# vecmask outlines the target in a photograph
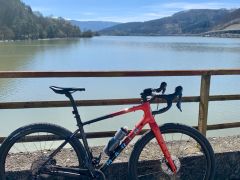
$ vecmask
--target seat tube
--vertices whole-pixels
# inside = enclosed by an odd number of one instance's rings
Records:
[[[65,95],[70,99],[70,100],[73,110],[72,112],[75,116],[76,121],[77,119],[77,124],[78,126],[82,124],[80,116],[78,111],[77,106],[74,100],[72,95],[69,93]]]
[[[70,99],[71,104],[73,108],[73,112],[72,113],[74,114],[77,121],[77,125],[79,128],[80,133],[82,137],[82,139],[85,149],[87,153],[91,160],[92,158],[92,153],[90,152],[87,140],[86,135],[83,128],[83,124],[82,124],[80,116],[78,111],[77,106],[74,100],[72,95],[69,93],[65,95]]]
[[[149,122],[150,127],[153,132],[158,143],[164,155],[167,160],[167,162],[168,162],[171,169],[175,174],[177,169],[173,161],[170,153],[168,149],[161,133],[157,123],[155,121],[150,123]]]

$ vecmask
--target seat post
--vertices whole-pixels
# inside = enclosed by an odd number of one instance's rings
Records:
[[[74,101],[72,94],[71,96],[71,92],[70,94],[69,92],[65,94],[67,98],[68,97],[70,100],[71,104],[73,108],[72,114],[73,113],[75,116],[76,121],[77,119],[77,124],[79,127],[82,126],[81,118],[80,117],[77,107],[75,100]]]

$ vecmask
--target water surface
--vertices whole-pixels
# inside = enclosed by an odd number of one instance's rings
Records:
[[[192,37],[106,37],[102,36],[89,39],[49,40],[29,41],[7,42],[0,42],[0,70],[27,71],[66,71],[125,70],[181,70],[214,69],[240,68],[240,39],[235,39]],[[84,87],[88,90],[83,93],[75,93],[76,99],[93,99],[126,98],[139,97],[140,92],[145,88],[159,86],[160,82],[165,81],[168,83],[167,93],[172,93],[177,85],[183,85],[185,96],[199,95],[200,85],[200,77],[134,77],[132,78],[62,78],[20,79],[0,79],[0,101],[26,101],[49,100],[66,100],[64,96],[54,94],[48,87],[51,85],[80,87]],[[6,135],[18,127],[29,123],[42,122],[57,123],[73,130],[75,129],[75,122],[72,117],[70,108],[46,108],[47,109],[0,110],[1,114],[1,122],[0,135]],[[224,102],[211,102],[209,106],[209,124],[237,121],[239,121],[240,116],[237,110],[240,104],[239,101],[228,101]],[[181,113],[174,107],[162,116],[157,118],[159,123],[170,122],[179,122],[191,125],[197,125],[198,115],[198,103],[184,103],[182,106],[183,112]],[[210,95],[225,94],[239,94],[240,90],[240,76],[212,76]],[[131,128],[141,116],[141,112],[98,123],[87,127],[88,131],[116,130],[121,126],[127,125]],[[81,107],[80,109],[83,121],[124,108],[129,106],[106,106],[104,107]],[[229,135],[239,133],[239,129],[213,131],[207,134],[211,135]]]

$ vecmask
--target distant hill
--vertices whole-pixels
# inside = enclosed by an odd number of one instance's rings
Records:
[[[30,6],[26,5],[19,0],[0,0],[0,40],[5,40],[32,39],[55,38],[75,37],[86,36],[91,36],[91,33],[82,34],[78,26],[74,26],[67,21],[62,18],[57,18],[44,17],[38,12],[33,12]]]
[[[196,10],[191,10],[179,12],[169,17],[143,22],[133,22],[120,24],[100,31],[99,33],[103,35],[194,35],[208,32],[217,30],[221,30],[230,26],[233,27],[238,28],[240,24],[240,9],[231,10],[221,9],[217,10],[201,9]]]
[[[234,29],[236,30],[240,30],[239,25],[240,27],[240,8],[233,11],[229,11],[231,12],[226,16],[223,18],[222,23],[221,23],[217,26],[214,28],[217,30],[231,29],[234,30]]]
[[[116,22],[104,21],[82,21],[70,20],[71,24],[75,25],[79,27],[80,27],[80,29],[84,31],[88,30],[95,31],[100,31],[100,30],[114,26],[121,23]]]

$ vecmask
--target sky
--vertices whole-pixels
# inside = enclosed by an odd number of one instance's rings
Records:
[[[126,22],[146,21],[149,20],[156,19],[168,16],[180,11],[185,11],[191,9],[216,9],[225,8],[227,9],[240,8],[240,0],[217,0],[213,1],[187,0],[180,1],[172,0],[21,0],[26,4],[31,6],[34,11],[39,11],[45,16],[64,17],[62,18],[68,19],[86,21],[103,21]]]

